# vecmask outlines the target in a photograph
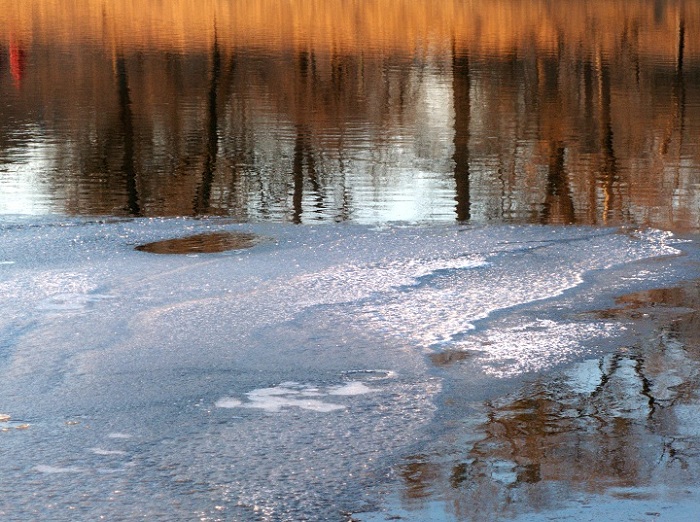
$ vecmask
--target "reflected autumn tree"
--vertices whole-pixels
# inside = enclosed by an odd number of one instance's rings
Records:
[[[137,185],[137,176],[135,162],[135,145],[134,128],[128,77],[125,59],[122,55],[118,55],[116,61],[116,76],[118,92],[119,118],[121,125],[120,134],[123,139],[123,160],[121,169],[125,178],[126,184],[127,208],[130,215],[135,216],[141,215],[141,210]]]
[[[614,146],[612,111],[610,70],[608,64],[601,64],[599,69],[600,101],[600,108],[599,115],[601,142],[600,147],[602,154],[600,172],[600,183],[603,187],[604,197],[603,220],[607,224],[614,218],[615,206],[615,187],[619,183]]]
[[[574,204],[571,194],[565,160],[567,146],[563,130],[562,116],[565,112],[565,104],[562,98],[560,73],[562,66],[561,50],[557,55],[539,60],[537,65],[539,90],[538,97],[541,105],[539,131],[541,146],[545,147],[547,158],[547,171],[546,196],[542,205],[540,221],[544,223],[561,223],[570,224],[576,221]]]
[[[8,26],[34,35],[21,49],[32,58],[24,66],[21,93],[0,115],[0,128],[40,128],[53,140],[46,154],[46,181],[70,213],[150,215],[229,215],[239,219],[344,220],[365,209],[399,200],[404,207],[415,204],[412,184],[428,180],[436,193],[429,203],[459,221],[613,224],[628,222],[666,227],[698,226],[699,127],[694,113],[700,99],[700,7],[685,2],[641,3],[596,0],[584,3],[456,1],[439,4],[382,0],[377,2],[296,0],[283,4],[260,0],[237,4],[215,1],[196,8],[189,2],[174,0],[166,14],[153,4],[138,5],[120,0],[95,9],[91,0],[67,10],[36,0],[2,4],[0,32],[8,61],[17,36],[1,29]],[[157,27],[164,16],[170,29],[158,34]]]
[[[200,184],[195,198],[193,212],[196,215],[209,213],[212,187],[214,179],[218,148],[218,130],[217,99],[221,69],[221,58],[215,32],[211,53],[211,64],[210,83],[207,96],[206,131],[206,147],[204,165]]]
[[[471,109],[470,75],[469,56],[465,50],[457,50],[453,41],[452,56],[452,82],[454,113],[454,152],[453,156],[456,199],[456,218],[459,222],[470,220],[470,153],[469,148]]]
[[[316,62],[314,54],[306,51],[300,51],[297,57],[299,90],[295,106],[296,111],[294,128],[295,132],[292,170],[293,184],[292,209],[292,221],[298,224],[302,222],[303,204],[303,197],[305,181],[304,171],[305,167],[309,181],[319,207],[323,208],[323,199],[316,169],[315,152],[312,142],[312,132],[309,122],[314,106],[313,101],[316,97],[315,88],[318,84],[318,79],[316,73]]]

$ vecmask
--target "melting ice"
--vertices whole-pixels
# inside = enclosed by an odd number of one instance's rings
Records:
[[[195,513],[200,517],[257,520],[263,511],[270,520],[337,519],[340,512],[361,509],[369,491],[386,479],[393,458],[428,435],[442,384],[425,354],[448,350],[475,352],[482,358],[482,379],[541,370],[579,356],[590,339],[616,335],[615,327],[602,321],[573,320],[570,313],[592,309],[602,287],[646,283],[663,275],[643,261],[679,253],[672,237],[658,233],[622,234],[614,230],[568,227],[353,226],[238,225],[216,220],[17,220],[0,225],[3,241],[0,275],[1,409],[33,426],[4,440],[16,463],[3,479],[16,485],[2,500],[18,517],[33,518],[38,505],[27,502],[31,491],[46,491],[55,500],[51,520],[72,520],[69,506],[78,504],[89,519],[101,514],[181,520]],[[139,245],[174,238],[216,232],[241,232],[271,239],[244,250],[187,256],[156,255],[134,249]],[[104,459],[117,461],[99,481],[86,479],[104,466]],[[108,506],[100,502],[109,491],[121,491]],[[626,276],[606,279],[607,270]]]
[[[361,382],[352,382],[342,385],[336,385],[323,390],[311,385],[301,385],[297,383],[283,383],[278,386],[253,390],[246,394],[248,401],[244,402],[235,398],[224,397],[216,401],[215,406],[222,408],[256,408],[271,412],[277,412],[289,408],[297,408],[320,412],[328,412],[346,409],[346,405],[324,401],[319,398],[329,395],[334,396],[356,396],[377,391]]]

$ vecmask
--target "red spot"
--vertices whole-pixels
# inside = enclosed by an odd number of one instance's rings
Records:
[[[14,79],[15,85],[19,88],[23,77],[26,66],[26,53],[19,44],[12,42],[11,41],[9,54],[10,56],[10,70]]]

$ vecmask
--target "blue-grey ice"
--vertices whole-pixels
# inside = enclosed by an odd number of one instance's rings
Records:
[[[573,319],[571,313],[595,309],[600,300],[639,286],[657,286],[682,271],[681,244],[667,234],[581,227],[414,225],[367,226],[346,224],[300,227],[278,224],[234,224],[221,220],[155,219],[110,220],[30,218],[16,217],[0,225],[3,242],[0,269],[0,411],[31,427],[4,438],[5,462],[0,510],[4,520],[146,519],[153,520],[342,520],[345,513],[371,507],[401,452],[427,438],[444,378],[426,356],[448,350],[474,353],[474,383],[514,377],[582,358],[622,331],[621,326],[593,318]],[[196,255],[156,255],[134,250],[140,244],[210,231],[244,231],[270,239],[246,250]]]

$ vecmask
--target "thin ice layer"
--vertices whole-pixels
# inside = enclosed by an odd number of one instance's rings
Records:
[[[515,355],[507,346],[523,332],[531,334],[540,362],[560,362],[575,353],[580,337],[569,338],[571,352],[558,352],[537,341],[541,326],[492,332],[493,318],[580,291],[590,273],[676,252],[666,236],[631,237],[608,230],[546,227],[397,227],[248,225],[244,227],[215,221],[178,219],[95,222],[79,220],[5,223],[0,282],[3,411],[32,426],[7,440],[16,462],[7,479],[16,485],[4,502],[32,519],[32,491],[47,491],[63,507],[79,503],[86,517],[105,512],[130,517],[176,519],[187,515],[252,520],[261,512],[271,519],[331,518],[362,503],[363,493],[381,481],[392,456],[424,437],[442,384],[429,371],[426,351],[458,349],[472,340],[489,339],[478,346],[497,363]],[[218,230],[248,232],[273,239],[245,251],[179,256],[156,255],[134,250],[138,244]],[[106,508],[99,502],[116,490],[123,492]],[[355,383],[354,376],[387,376]],[[55,520],[71,519],[60,510]],[[17,470],[34,470],[30,478]]]

